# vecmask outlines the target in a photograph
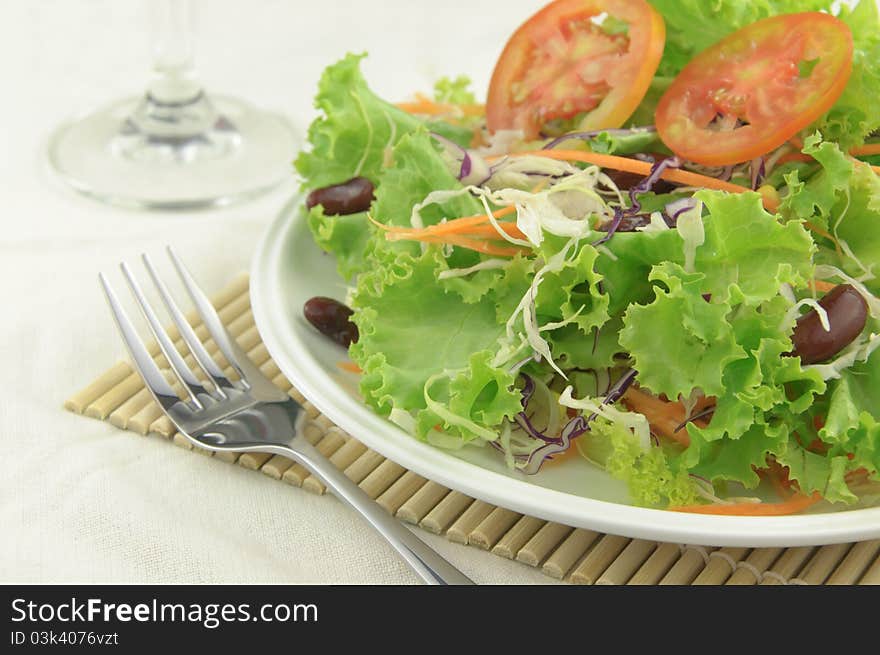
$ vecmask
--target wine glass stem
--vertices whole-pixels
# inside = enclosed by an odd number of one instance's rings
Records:
[[[195,9],[193,0],[150,0],[153,16],[153,65],[152,78],[148,88],[148,93],[155,101],[165,104],[184,104],[194,100],[203,92],[196,77],[194,63],[194,37]]]

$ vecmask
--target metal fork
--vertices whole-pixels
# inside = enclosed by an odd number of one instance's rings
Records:
[[[353,482],[319,453],[302,434],[308,419],[304,408],[273,384],[252,362],[229,334],[210,302],[173,250],[169,246],[168,253],[204,324],[218,348],[238,376],[239,380],[230,380],[202,343],[184,316],[147,256],[143,254],[143,262],[165,305],[195,361],[210,384],[205,386],[177,350],[142,291],[130,268],[123,262],[121,268],[135,299],[184,393],[182,401],[153,360],[104,275],[99,278],[115,320],[136,368],[158,404],[180,432],[197,446],[215,451],[258,452],[282,455],[298,462],[318,478],[342,500],[358,512],[390,543],[425,582],[431,584],[474,584],[471,580],[423,542],[401,523],[387,513]]]

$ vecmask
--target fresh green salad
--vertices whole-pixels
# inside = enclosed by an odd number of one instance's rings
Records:
[[[780,515],[803,511],[817,503],[862,507],[880,496],[880,243],[880,21],[874,0],[836,10],[821,0],[556,0],[527,20],[501,50],[486,97],[477,99],[464,77],[439,80],[433,92],[396,105],[373,94],[359,69],[363,55],[350,55],[326,69],[321,79],[307,148],[294,162],[307,200],[308,223],[317,245],[332,255],[352,290],[341,306],[313,323],[348,347],[365,403],[420,440],[444,449],[491,447],[508,466],[529,476],[571,454],[627,482],[634,504],[694,512],[734,515]]]

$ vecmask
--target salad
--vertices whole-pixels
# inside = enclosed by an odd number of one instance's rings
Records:
[[[880,215],[880,21],[874,0],[836,9],[825,0],[555,0],[526,21],[509,39],[495,66],[485,103],[479,103],[464,77],[438,80],[433,95],[395,104],[375,96],[360,72],[361,55],[350,55],[327,68],[321,79],[307,149],[297,157],[311,233],[351,286],[345,303],[316,298],[305,306],[308,320],[347,347],[366,404],[417,438],[441,448],[492,447],[510,468],[528,475],[571,455],[626,482],[635,504],[682,511],[731,515],[783,515],[824,504],[846,507],[876,502],[880,490]]]

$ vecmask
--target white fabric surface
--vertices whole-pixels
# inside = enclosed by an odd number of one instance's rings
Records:
[[[95,277],[144,251],[161,257],[164,244],[174,245],[211,292],[221,289],[237,272],[247,269],[258,238],[292,191],[292,185],[250,204],[224,210],[189,214],[131,212],[100,205],[59,187],[44,170],[43,150],[48,133],[66,116],[142,90],[150,61],[145,0],[5,0],[0,7],[0,77],[5,85],[0,111],[0,222],[0,270],[5,308],[0,326],[0,582],[68,583],[415,583],[416,578],[385,543],[333,497],[317,497],[249,471],[182,450],[157,437],[140,438],[62,410],[62,403],[124,354]],[[388,0],[384,2],[272,0],[213,1],[200,3],[196,59],[207,90],[236,95],[287,114],[303,131],[313,116],[312,99],[321,69],[348,51],[370,51],[364,70],[377,92],[391,99],[404,99],[415,91],[429,91],[438,75],[469,74],[482,95],[505,37],[543,2],[539,0]],[[475,580],[485,583],[547,583],[551,580],[532,568],[419,532],[424,538]]]

